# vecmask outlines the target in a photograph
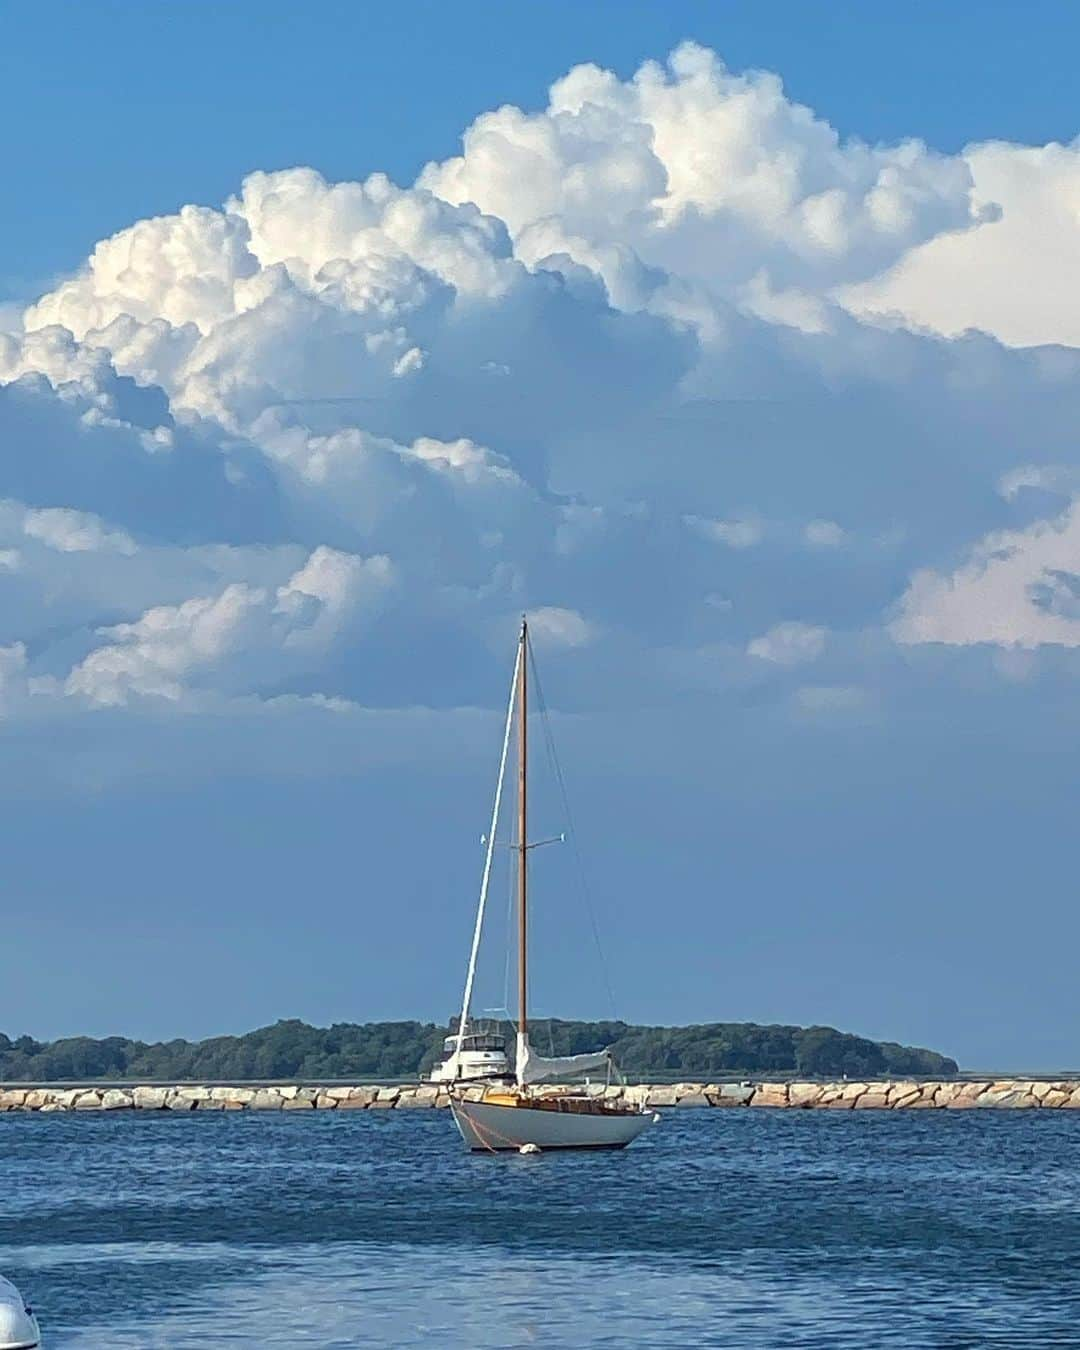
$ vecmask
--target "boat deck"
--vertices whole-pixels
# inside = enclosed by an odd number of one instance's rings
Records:
[[[584,1094],[552,1093],[535,1095],[513,1091],[486,1092],[481,1100],[486,1104],[582,1115],[607,1116],[622,1116],[640,1113],[636,1107],[630,1107],[625,1103]]]

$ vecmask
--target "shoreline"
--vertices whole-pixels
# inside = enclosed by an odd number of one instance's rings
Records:
[[[586,1090],[593,1094],[655,1108],[892,1109],[1080,1109],[1080,1079],[1020,1079],[974,1080],[870,1080],[823,1082],[698,1082],[621,1086],[590,1085]],[[444,1109],[450,1105],[447,1090],[437,1084],[374,1084],[158,1085],[117,1083],[70,1087],[0,1087],[0,1113],[27,1112],[46,1114],[87,1111],[326,1110]],[[476,1086],[465,1089],[466,1097],[478,1097],[483,1089]],[[569,1089],[552,1086],[548,1091],[556,1093]]]

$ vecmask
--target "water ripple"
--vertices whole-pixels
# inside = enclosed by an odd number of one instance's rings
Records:
[[[750,1346],[939,1348],[1076,1345],[1080,1307],[1080,1113],[840,1113],[677,1111],[627,1153],[494,1157],[463,1154],[445,1113],[8,1116],[0,1118],[0,1264],[40,1309],[49,1350],[228,1346]]]

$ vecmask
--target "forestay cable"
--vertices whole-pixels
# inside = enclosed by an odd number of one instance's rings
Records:
[[[520,644],[515,662],[506,718],[496,791],[490,829],[488,836],[478,909],[475,923],[463,1000],[461,1018],[458,1030],[460,1049],[470,1008],[478,954],[484,919],[498,823],[503,785],[513,718],[519,668],[522,657]]]

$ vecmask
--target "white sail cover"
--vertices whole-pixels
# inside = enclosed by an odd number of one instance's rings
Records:
[[[537,1054],[531,1047],[526,1036],[517,1033],[516,1075],[519,1085],[525,1085],[556,1077],[573,1075],[600,1068],[606,1068],[611,1062],[610,1050],[605,1050],[593,1053],[569,1056],[545,1057]]]

